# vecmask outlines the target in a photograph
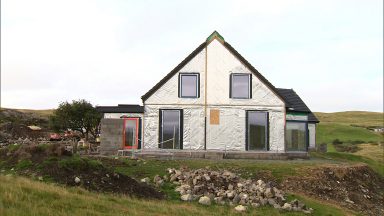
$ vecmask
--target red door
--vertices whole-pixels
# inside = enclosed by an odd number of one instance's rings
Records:
[[[124,119],[123,134],[123,148],[126,149],[136,149],[138,148],[139,134],[139,118],[126,118]]]

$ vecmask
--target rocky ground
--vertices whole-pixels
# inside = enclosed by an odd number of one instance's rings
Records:
[[[384,197],[382,192],[384,188],[384,179],[367,166],[360,164],[362,165],[346,166],[340,165],[321,167],[317,167],[310,170],[306,174],[299,176],[292,176],[287,178],[281,183],[281,187],[286,190],[302,193],[313,197],[332,201],[346,208],[369,215],[384,215]]]
[[[245,179],[241,178],[236,174],[226,170],[215,171],[207,169],[199,169],[195,170],[181,169],[179,170],[171,168],[168,169],[169,177],[165,176],[162,178],[156,175],[153,181],[157,185],[161,185],[165,181],[169,181],[176,185],[178,185],[175,190],[180,193],[180,199],[184,201],[189,201],[198,200],[199,203],[203,205],[211,205],[211,201],[221,205],[227,204],[235,206],[235,211],[245,211],[249,207],[256,208],[262,206],[269,205],[277,209],[281,209],[287,211],[301,211],[308,214],[312,213],[313,209],[307,207],[304,203],[297,200],[287,201],[284,195],[284,192],[280,190],[271,182],[266,183],[262,180]],[[141,181],[146,182],[146,178]]]

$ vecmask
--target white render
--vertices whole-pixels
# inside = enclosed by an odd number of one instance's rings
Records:
[[[308,119],[308,115],[298,115],[290,114],[286,114],[286,120],[290,120],[301,121],[307,121]]]
[[[316,124],[314,123],[310,123],[308,124],[309,136],[309,149],[315,149],[316,147]]]
[[[207,150],[234,150],[245,151],[246,110],[260,110],[269,112],[269,139],[270,151],[277,152],[284,152],[285,148],[284,142],[285,124],[285,104],[281,98],[277,95],[257,77],[215,38],[210,44],[189,62],[177,73],[165,83],[144,102],[144,119],[143,123],[144,129],[144,149],[158,149],[159,117],[159,109],[183,109],[184,115],[183,149],[204,150],[204,117],[205,67],[207,67],[207,123],[206,146]],[[231,73],[243,73],[252,74],[252,99],[235,99],[229,98],[229,77]],[[200,98],[192,99],[178,98],[178,77],[180,72],[189,73],[200,73]],[[220,110],[220,125],[210,125],[210,108]]]
[[[143,118],[143,114],[141,113],[104,113],[104,118],[113,119],[118,119],[122,117],[122,116],[127,117],[138,117]]]

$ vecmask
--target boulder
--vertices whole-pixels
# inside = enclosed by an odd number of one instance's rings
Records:
[[[283,210],[290,211],[292,210],[292,205],[289,203],[285,203],[282,207]]]
[[[267,188],[264,193],[266,195],[264,196],[268,198],[272,198],[276,195],[274,195],[274,190],[273,192],[272,188]]]
[[[140,180],[142,183],[149,183],[150,181],[151,180],[147,177]]]
[[[200,197],[200,198],[198,202],[203,205],[211,205],[211,199],[207,196],[204,196]]]
[[[186,194],[181,196],[181,200],[186,201],[192,201],[193,200],[193,196],[190,194]]]
[[[76,184],[79,184],[81,181],[82,180],[78,177],[74,177],[76,178],[74,180]]]
[[[248,209],[245,207],[247,206],[239,205],[234,208],[236,210],[234,211],[240,212],[244,212]]]

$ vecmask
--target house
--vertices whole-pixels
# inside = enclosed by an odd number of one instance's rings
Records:
[[[118,149],[142,149],[142,152],[154,152],[165,149],[169,152],[201,152],[217,152],[267,154],[285,154],[307,155],[308,149],[315,147],[316,137],[316,125],[319,121],[296,93],[293,89],[276,88],[227,42],[220,34],[215,31],[209,37],[178,65],[146,93],[142,96],[143,106],[136,105],[100,106],[96,108],[104,114],[101,124],[101,145],[100,149],[103,154],[116,154]]]

